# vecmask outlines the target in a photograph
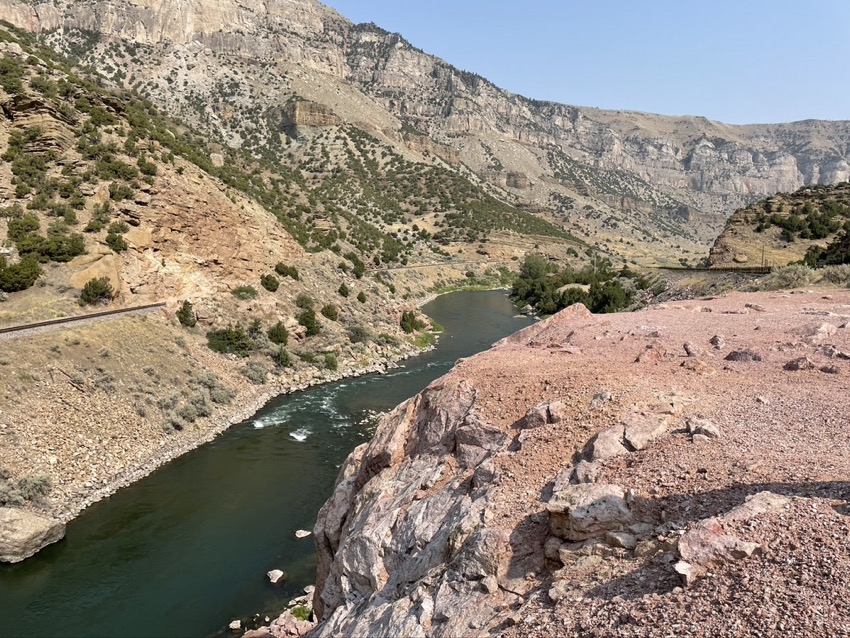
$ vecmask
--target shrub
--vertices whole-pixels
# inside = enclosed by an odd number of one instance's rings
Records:
[[[279,281],[274,275],[266,274],[262,275],[260,280],[261,284],[267,291],[272,292],[276,292],[279,287]]]
[[[233,392],[226,388],[221,386],[218,386],[210,389],[209,394],[210,398],[213,403],[225,405],[230,403],[233,397],[235,396]]]
[[[314,301],[310,296],[305,293],[300,293],[297,297],[295,302],[297,307],[304,309],[312,309],[314,306]]]
[[[197,319],[193,309],[192,303],[188,300],[184,300],[183,304],[176,314],[178,320],[182,326],[188,327],[192,327],[196,325]]]
[[[104,303],[108,303],[114,296],[114,291],[108,277],[104,277],[94,278],[88,281],[84,286],[81,293],[80,300],[81,304],[86,305],[91,305]]]
[[[110,232],[106,236],[105,241],[108,246],[114,251],[118,253],[125,251],[129,247],[125,239],[121,235]]]
[[[243,301],[255,299],[258,295],[258,291],[252,286],[248,285],[243,285],[235,288],[231,291],[234,296]]]
[[[7,292],[14,292],[28,289],[32,286],[41,274],[42,271],[37,259],[33,256],[29,256],[14,264],[8,266],[4,257],[0,257],[0,291]]]
[[[234,354],[240,357],[246,357],[254,350],[254,342],[249,335],[241,325],[237,325],[218,330],[207,332],[208,347],[212,350],[216,352],[228,354]]]
[[[350,291],[346,284],[343,282],[340,286],[338,290],[338,294],[345,298],[349,297]]]
[[[403,311],[400,321],[400,326],[404,332],[409,334],[421,329],[425,326],[424,322],[418,319],[413,311]]]
[[[191,403],[184,404],[176,411],[176,415],[184,421],[188,423],[194,423],[199,416],[197,408]]]
[[[325,368],[334,371],[338,370],[338,363],[336,355],[332,351],[324,354],[324,362]]]
[[[308,336],[313,336],[319,334],[321,327],[313,310],[311,309],[307,309],[298,316],[298,322],[306,328],[306,332]]]
[[[281,345],[287,345],[289,334],[285,326],[282,322],[278,322],[268,330],[268,338],[273,343]]]
[[[770,290],[795,288],[807,285],[811,282],[813,273],[812,269],[806,266],[794,264],[784,267],[774,271],[760,282],[759,286]]]
[[[846,287],[850,287],[850,264],[829,265],[822,269],[823,278],[830,283]]]
[[[22,496],[26,500],[34,500],[50,492],[52,488],[52,482],[49,476],[45,475],[22,477],[18,483],[18,488]]]
[[[7,228],[7,233],[8,239],[14,242],[18,242],[26,236],[39,230],[40,226],[38,218],[33,213],[28,213],[18,217],[14,217],[9,220]]]
[[[361,291],[360,291],[357,296],[357,300],[361,303],[365,303],[367,299],[365,292]]]
[[[359,343],[367,341],[369,338],[369,332],[362,326],[354,326],[348,331],[348,335],[349,339],[352,343]]]
[[[292,358],[289,352],[283,347],[281,347],[276,356],[276,364],[280,367],[284,368],[292,366]]]
[[[110,223],[108,228],[108,232],[112,234],[123,234],[129,231],[129,226],[126,222],[122,221],[115,221]]]
[[[299,605],[292,608],[292,615],[296,618],[300,620],[309,621],[312,615],[312,610],[308,607],[303,605]]]
[[[323,306],[320,312],[324,316],[329,319],[333,321],[337,320],[339,316],[338,310],[336,306],[332,304],[328,304]]]
[[[129,185],[116,182],[112,182],[109,187],[110,198],[115,201],[122,201],[133,197],[135,193],[133,189]]]
[[[290,277],[295,280],[299,280],[299,275],[296,267],[287,265],[280,261],[275,267],[275,272],[282,277]]]
[[[250,362],[239,371],[251,382],[256,385],[266,384],[268,371],[264,365],[258,362]]]

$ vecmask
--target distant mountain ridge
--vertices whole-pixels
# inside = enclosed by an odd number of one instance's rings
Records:
[[[356,25],[314,0],[177,2],[173,0],[27,2],[0,0],[3,15],[17,26],[39,33],[46,42],[87,62],[117,82],[139,90],[167,112],[181,116],[229,144],[284,158],[298,150],[297,126],[284,107],[293,97],[315,102],[330,115],[365,130],[393,148],[437,156],[467,167],[497,190],[501,198],[565,224],[573,234],[626,258],[646,261],[677,254],[696,259],[715,236],[730,212],[759,198],[809,184],[835,183],[849,179],[850,122],[805,121],[786,124],[732,126],[697,117],[675,117],[578,107],[528,99],[503,90],[474,73],[462,71],[409,45],[402,37],[370,24]]]

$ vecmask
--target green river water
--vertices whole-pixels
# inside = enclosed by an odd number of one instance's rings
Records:
[[[397,370],[338,382],[275,398],[252,418],[229,429],[217,439],[165,465],[151,475],[92,506],[68,525],[66,538],[19,565],[0,565],[0,636],[195,636],[232,635],[226,624],[239,617],[244,625],[256,614],[273,617],[315,577],[315,552],[312,536],[298,541],[293,534],[298,528],[311,530],[320,507],[330,494],[341,462],[355,446],[369,439],[366,424],[373,413],[389,410],[449,370],[456,360],[488,348],[494,342],[532,322],[518,317],[502,291],[457,293],[438,297],[423,310],[446,328],[435,350],[414,358]],[[277,567],[290,576],[283,585],[272,586],[264,574]]]

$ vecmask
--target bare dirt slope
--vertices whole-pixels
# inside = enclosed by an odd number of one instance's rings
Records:
[[[850,527],[847,511],[849,457],[846,402],[850,364],[850,292],[843,290],[729,294],[720,298],[669,303],[636,313],[593,316],[577,305],[512,337],[482,355],[460,362],[451,373],[386,418],[367,449],[358,448],[343,469],[336,492],[319,516],[320,569],[316,600],[322,621],[317,634],[392,635],[403,630],[431,635],[588,636],[684,636],[845,635],[850,631],[846,545]]]

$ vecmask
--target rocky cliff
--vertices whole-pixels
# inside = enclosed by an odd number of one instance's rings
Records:
[[[355,25],[314,0],[289,0],[271,3],[224,0],[203,3],[170,1],[25,3],[19,0],[1,0],[3,16],[63,50],[78,55],[120,84],[134,87],[171,113],[176,113],[233,145],[245,145],[258,153],[291,150],[290,129],[280,127],[275,114],[294,94],[325,106],[338,117],[376,135],[391,148],[404,148],[403,138],[418,134],[445,148],[501,191],[501,197],[515,200],[564,223],[574,234],[632,259],[696,259],[733,210],[757,198],[809,184],[837,182],[849,178],[850,123],[809,121],[775,125],[731,126],[696,117],[671,117],[621,111],[609,111],[530,100],[503,90],[475,74],[461,71],[409,45],[403,38],[372,25]]]
[[[459,362],[454,370],[384,418],[371,442],[354,450],[342,468],[333,494],[321,511],[315,529],[320,564],[314,603],[320,623],[312,635],[387,636],[505,635],[510,636],[655,636],[662,625],[689,635],[826,635],[841,631],[848,614],[846,570],[829,567],[836,561],[847,564],[841,544],[848,531],[845,478],[850,456],[841,443],[850,346],[850,293],[832,290],[798,294],[756,293],[658,306],[639,313],[593,316],[578,304],[501,342],[486,353]]]

